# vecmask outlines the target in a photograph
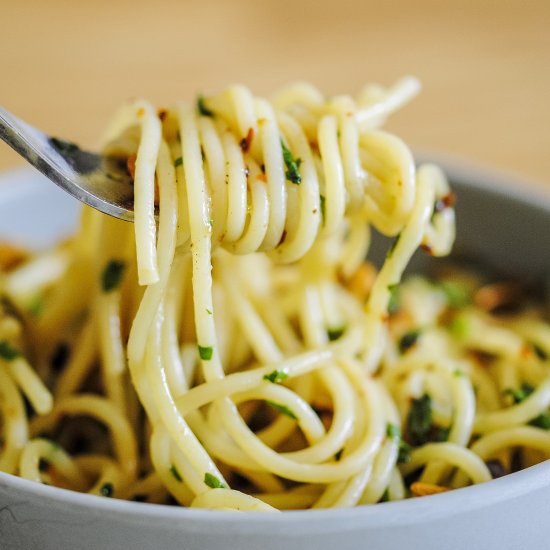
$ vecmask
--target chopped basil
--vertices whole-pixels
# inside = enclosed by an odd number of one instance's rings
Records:
[[[209,109],[206,105],[204,96],[200,95],[197,100],[197,108],[200,115],[205,116],[212,117],[214,116],[214,112]]]
[[[199,355],[202,360],[211,360],[213,355],[213,347],[209,346],[204,347],[199,345],[198,347]]]
[[[327,330],[327,334],[329,341],[334,341],[340,338],[344,333],[346,329],[346,325],[344,325],[339,327],[329,328]]]
[[[546,430],[550,430],[550,414],[547,412],[545,412],[540,414],[536,417],[529,421],[529,425],[540,428]]]
[[[399,283],[396,284],[388,285],[388,290],[390,294],[388,305],[388,311],[390,314],[396,312],[399,308]]]
[[[283,371],[277,370],[275,370],[270,373],[263,376],[263,379],[273,383],[277,383],[282,381],[288,378],[288,374]]]
[[[204,478],[204,483],[211,488],[215,489],[220,488],[227,488],[225,484],[220,481],[217,477],[212,474],[208,472],[206,472]]]
[[[291,152],[285,145],[281,139],[282,153],[283,151],[283,158],[286,168],[285,177],[291,182],[297,185],[301,184],[301,176],[299,168],[302,162],[300,158],[296,159],[293,156]]]
[[[405,333],[400,339],[398,344],[399,350],[402,354],[407,351],[416,344],[421,333],[421,329],[415,329]]]
[[[283,414],[295,420],[298,420],[298,418],[292,410],[286,406],[287,405],[277,403],[269,400],[265,400],[266,404],[268,405],[282,414]]]
[[[432,423],[432,400],[429,394],[424,394],[422,397],[412,400],[411,407],[408,414],[406,423],[407,429],[406,433],[408,442],[414,446],[420,446],[430,442],[443,442],[448,440],[451,427],[445,427]],[[407,451],[410,451],[410,446]]]
[[[530,344],[538,358],[543,361],[545,361],[548,359],[548,355],[546,351],[537,344],[533,342],[530,343]]]
[[[169,471],[170,471],[171,475],[179,482],[181,482],[184,480],[183,479],[176,466],[172,464]]]
[[[454,308],[460,308],[466,306],[471,300],[471,292],[465,284],[455,281],[447,281],[442,281],[439,285],[445,294],[449,307]]]
[[[390,423],[388,423],[386,427],[386,435],[391,438],[400,438],[401,436],[401,432],[400,427],[394,424]]]
[[[99,491],[100,495],[104,496],[105,497],[112,497],[114,492],[114,488],[112,483],[108,482],[106,482],[100,487]]]
[[[454,317],[451,323],[450,327],[450,331],[453,336],[458,339],[462,339],[467,337],[470,332],[471,326],[469,320],[466,316],[459,314]]]
[[[517,388],[508,388],[504,390],[504,394],[511,395],[515,404],[522,403],[532,392],[533,394],[534,388],[529,384],[523,383],[520,388],[516,389]]]
[[[206,309],[207,314],[212,315],[212,311],[210,309]]]
[[[406,463],[410,461],[410,457],[411,447],[406,441],[404,441],[401,435],[401,430],[399,426],[391,423],[388,423],[386,427],[386,435],[390,438],[398,440],[398,452],[397,463]]]
[[[411,457],[410,455],[412,448],[403,438],[400,438],[399,442],[397,462],[400,464],[404,464],[410,462]]]
[[[535,388],[529,384],[523,383],[519,389],[509,388],[504,391],[504,393],[512,396],[515,404],[521,403],[530,395],[534,392]],[[542,412],[528,422],[529,425],[546,430],[550,430],[550,414],[547,412]]]
[[[12,361],[17,358],[21,356],[21,352],[10,344],[7,340],[2,340],[0,343],[0,358],[1,358],[7,361]]]
[[[42,314],[44,306],[44,301],[42,295],[37,295],[29,303],[27,308],[29,313],[34,317],[38,317]]]
[[[120,284],[124,273],[125,267],[125,263],[121,261],[117,260],[110,260],[103,271],[101,280],[102,284],[102,288],[104,292],[109,292],[116,289]]]
[[[322,220],[323,224],[325,223],[326,211],[326,198],[324,195],[320,194],[320,207]]]
[[[183,165],[183,157],[179,156],[181,157],[177,157],[174,162],[174,166],[177,167]]]
[[[432,426],[432,431],[430,435],[430,440],[437,442],[443,442],[448,441],[450,431],[450,427]]]
[[[432,401],[429,394],[425,394],[419,398],[413,398],[407,418],[407,433],[411,441],[414,445],[423,444],[428,440],[428,436],[432,426]]]

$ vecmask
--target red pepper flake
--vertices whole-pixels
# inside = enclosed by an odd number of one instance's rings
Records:
[[[162,121],[164,121],[168,113],[169,112],[165,109],[159,109],[157,112],[157,114],[158,118]]]
[[[527,343],[524,343],[520,350],[519,355],[522,359],[530,359],[534,354],[532,346]]]
[[[520,284],[512,282],[504,282],[489,284],[482,287],[474,294],[474,303],[479,307],[487,311],[491,311],[499,307],[508,306],[512,306],[519,301],[522,292],[522,288]]]
[[[137,156],[135,154],[128,156],[126,164],[128,171],[133,179],[135,179],[136,160]]]
[[[441,212],[447,208],[453,207],[456,203],[456,195],[451,192],[438,199],[435,203],[434,208],[434,212],[437,213]]]
[[[421,244],[420,247],[424,252],[431,256],[433,255],[433,251],[431,247],[429,245],[425,244]]]
[[[248,132],[245,138],[243,138],[240,142],[240,146],[243,153],[245,153],[249,151],[253,137],[254,137],[254,130],[251,126],[251,128],[249,128]]]

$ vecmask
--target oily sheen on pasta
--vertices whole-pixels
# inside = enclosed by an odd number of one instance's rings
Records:
[[[543,425],[550,389],[545,363],[550,330],[536,314],[503,321],[474,300],[484,286],[468,275],[435,282],[417,278],[400,285],[404,269],[418,246],[435,257],[449,253],[454,239],[454,197],[441,170],[431,164],[417,167],[408,148],[399,138],[380,129],[386,118],[418,92],[418,81],[407,77],[389,89],[370,84],[357,96],[326,97],[307,84],[290,85],[267,102],[241,86],[162,110],[140,99],[123,106],[106,133],[104,150],[127,160],[135,185],[135,221],[133,225],[84,208],[79,232],[69,241],[25,260],[2,275],[3,306],[0,324],[1,470],[42,483],[110,497],[204,508],[247,511],[354,506],[438,492],[491,479],[491,460],[510,472],[518,446],[525,466],[550,453],[550,441]],[[394,239],[379,270],[367,261],[371,228]]]

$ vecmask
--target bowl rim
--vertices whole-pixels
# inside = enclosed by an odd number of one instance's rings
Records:
[[[317,532],[331,532],[369,528],[382,528],[430,522],[438,518],[469,512],[515,498],[545,486],[550,478],[550,460],[488,482],[432,496],[428,499],[420,498],[342,509],[298,510],[286,511],[281,514],[262,514],[246,512],[238,514],[233,512],[188,508],[111,499],[44,485],[0,471],[0,505],[13,490],[19,499],[29,497],[63,508],[74,508],[98,515],[117,514],[118,518],[134,523],[153,521],[158,525],[171,525],[176,520],[188,530],[209,531],[215,521],[216,528],[242,533],[262,530],[267,534],[276,534],[284,524],[285,535],[300,534],[314,525]],[[540,183],[439,153],[420,153],[417,157],[439,165],[450,180],[459,182],[462,187],[479,189],[509,198],[550,214],[550,195]],[[32,168],[19,167],[0,174],[0,201],[12,200],[20,194],[36,191],[39,180],[46,179]],[[7,186],[13,180],[17,180],[17,186]],[[39,181],[41,188],[48,184]]]

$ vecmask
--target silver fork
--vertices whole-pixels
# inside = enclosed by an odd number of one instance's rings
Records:
[[[21,120],[0,106],[0,138],[49,179],[77,199],[109,215],[128,221],[134,220],[133,200],[133,179],[127,167],[127,158],[107,156],[80,149],[76,144],[66,140],[50,136]]]

